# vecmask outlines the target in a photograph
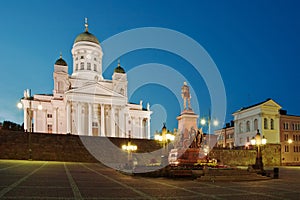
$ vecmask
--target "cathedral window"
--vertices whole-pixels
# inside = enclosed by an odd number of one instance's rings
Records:
[[[84,68],[84,62],[81,62],[80,65],[80,70],[83,70]]]
[[[52,118],[52,114],[47,114],[47,118]]]
[[[91,63],[87,63],[87,70],[91,70]]]
[[[52,133],[52,124],[49,124],[47,125],[48,133]]]
[[[81,56],[80,59],[84,59],[84,56]]]

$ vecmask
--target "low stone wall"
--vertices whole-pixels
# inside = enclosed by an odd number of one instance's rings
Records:
[[[255,164],[256,156],[257,155],[256,150],[250,150],[230,149],[214,149],[210,152],[209,156],[216,159],[221,163],[225,165],[235,166],[239,165],[246,166]],[[262,147],[262,154],[263,162],[265,166],[277,166],[281,165],[280,160],[281,162],[280,145],[281,144],[268,144]]]
[[[98,162],[99,156],[105,156],[112,160],[118,160],[122,163],[127,162],[128,154],[120,149],[123,144],[127,144],[128,140],[129,139],[123,138],[90,137],[86,136],[79,137],[78,135],[49,134],[39,133],[29,133],[14,131],[0,130],[0,159],[14,159],[25,160],[29,159],[36,160],[61,161],[80,162]],[[159,144],[154,140],[138,139],[131,139],[132,143],[138,146],[137,153],[144,153],[144,161],[149,163],[152,158],[151,155],[147,157],[148,153],[161,148]],[[117,147],[120,151],[116,153],[111,150],[112,147]],[[31,156],[29,150],[29,146],[31,146]],[[91,148],[86,148],[87,145]]]
[[[30,157],[34,160],[63,161],[82,162],[99,162],[98,160],[104,159],[103,162],[114,162],[113,164],[117,166],[127,162],[128,154],[120,149],[123,144],[127,144],[128,139],[124,138],[89,137],[85,136],[80,137],[76,135],[47,134],[39,133],[27,133],[14,131],[0,130],[0,159],[17,159],[26,160],[30,158],[29,147],[29,135],[32,152]],[[213,149],[210,153],[210,157],[216,159],[221,163],[232,166],[241,165],[247,166],[255,163],[256,154],[256,150],[240,150],[218,149]],[[139,165],[149,165],[161,161],[161,151],[159,150],[161,147],[156,141],[144,139],[131,139],[132,143],[138,146],[137,154],[132,155]],[[270,144],[263,147],[262,151],[264,166],[276,166],[280,165],[280,145],[272,145]],[[87,150],[86,146],[90,146]]]

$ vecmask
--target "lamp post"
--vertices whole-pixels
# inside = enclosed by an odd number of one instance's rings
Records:
[[[162,156],[162,165],[164,165],[168,164],[168,161],[166,160],[168,157],[168,143],[172,141],[174,141],[175,137],[173,133],[172,135],[169,131],[167,131],[166,125],[164,122],[161,134],[157,133],[156,135],[155,133],[154,139],[159,142],[162,143],[163,147],[163,152],[161,158]]]
[[[129,139],[127,145],[122,145],[122,149],[123,151],[127,151],[128,155],[128,162],[129,166],[127,166],[131,169],[133,168],[132,153],[133,152],[137,150],[137,146],[132,144],[131,143],[131,138],[129,134]]]
[[[257,132],[256,136],[251,139],[251,143],[252,145],[256,145],[257,146],[256,151],[257,149],[256,161],[254,166],[253,167],[254,169],[258,169],[262,172],[264,171],[263,167],[262,154],[261,150],[261,146],[266,144],[267,143],[267,139],[263,136],[262,138],[261,135],[259,132],[259,130],[257,130]]]
[[[207,153],[207,155],[210,149],[210,138],[211,126],[211,122],[213,126],[216,127],[219,125],[219,121],[215,119],[213,120],[212,121],[210,114],[209,117],[207,119],[203,118],[200,120],[200,124],[203,126],[207,125],[208,127],[208,145],[207,143],[208,147],[206,149]]]

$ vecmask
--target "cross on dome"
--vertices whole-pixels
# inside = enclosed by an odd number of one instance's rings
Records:
[[[86,16],[85,21],[85,32],[88,32],[88,18]]]

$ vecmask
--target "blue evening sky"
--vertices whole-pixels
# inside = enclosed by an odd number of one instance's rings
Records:
[[[227,103],[226,121],[231,120],[233,112],[241,108],[272,98],[291,114],[300,115],[300,95],[299,91],[300,61],[300,20],[300,1],[277,1],[273,0],[263,1],[244,0],[216,1],[173,1],[150,0],[108,1],[88,0],[84,1],[32,0],[20,1],[13,0],[1,2],[0,10],[1,27],[0,36],[0,67],[1,71],[0,88],[0,121],[9,120],[22,123],[23,115],[15,106],[23,95],[23,89],[30,88],[33,94],[52,93],[53,85],[52,73],[54,64],[61,51],[69,66],[69,73],[73,72],[71,50],[74,40],[78,34],[84,31],[84,18],[89,17],[89,31],[95,35],[101,42],[120,32],[141,27],[161,27],[171,29],[182,33],[192,38],[204,47],[219,69],[226,89]],[[131,52],[121,57],[121,64],[127,72],[137,66],[148,63],[160,63],[171,67],[185,76],[197,94],[200,110],[200,116],[207,116],[209,112],[210,102],[209,92],[201,76],[195,72],[190,63],[180,57],[169,52],[152,49],[147,49]],[[128,101],[138,103],[142,98],[144,107],[148,101],[154,110],[152,132],[161,128],[164,120],[170,130],[178,126],[176,118],[180,113],[179,104],[173,91],[160,84],[149,84],[137,89]],[[113,70],[116,65],[116,61],[104,72],[104,78],[111,79]],[[171,80],[172,76],[168,74],[163,74],[166,80]],[[129,87],[135,82],[128,75]],[[179,88],[183,85],[179,82],[173,86]],[[139,78],[143,79],[147,74],[141,73]]]

